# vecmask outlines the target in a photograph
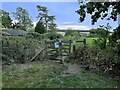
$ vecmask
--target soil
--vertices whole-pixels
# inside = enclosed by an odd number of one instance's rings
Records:
[[[75,74],[79,74],[80,70],[80,67],[76,64],[67,63],[67,65],[68,69],[67,69],[66,73]]]

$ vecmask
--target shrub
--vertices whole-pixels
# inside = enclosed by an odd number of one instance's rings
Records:
[[[55,31],[50,31],[52,32],[48,32],[42,35],[43,39],[50,39],[51,36],[54,40],[55,39],[59,36],[59,38],[62,38],[62,35],[59,34]]]
[[[77,59],[76,60],[77,63],[79,63],[84,66],[84,67],[89,66],[89,68],[94,69],[92,68],[97,69],[99,69],[101,72],[101,70],[105,72],[103,73],[108,73],[114,75],[119,75],[120,73],[120,56],[116,53],[118,52],[117,49],[119,47],[112,48],[114,47],[108,47],[104,50],[102,50],[94,46],[95,47],[86,46],[86,48],[82,47],[78,48],[80,49],[76,51],[75,54]]]
[[[31,32],[35,32],[35,28],[30,28],[26,31]]]
[[[25,36],[2,36],[2,58],[3,64],[19,63],[23,63],[27,62],[34,56],[37,51],[38,53],[38,49],[39,51],[42,47],[41,43],[33,39],[24,37]]]
[[[66,30],[65,35],[66,36],[76,37],[80,37],[81,35],[80,36],[79,32],[72,30]]]
[[[57,32],[48,32],[48,38],[53,37],[51,38],[56,39],[58,35]]]
[[[25,36],[28,38],[37,39],[38,40],[42,40],[43,39],[42,34],[40,34],[36,32],[30,32]]]

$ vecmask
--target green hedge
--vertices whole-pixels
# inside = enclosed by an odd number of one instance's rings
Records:
[[[73,55],[76,59],[72,59],[75,61],[78,63],[79,63],[84,67],[89,67],[90,69],[94,69],[98,70],[102,71],[101,70],[105,73],[110,73],[108,74],[117,75],[117,77],[120,73],[120,55],[119,57],[120,51],[119,52],[120,48],[120,43],[118,46],[114,47],[107,47],[106,49],[102,50],[94,46],[91,46],[81,47],[77,50],[76,51]]]
[[[34,56],[38,49],[39,50],[41,47],[41,43],[38,41],[31,38],[29,38],[25,36],[2,36],[2,60],[3,64],[19,63],[24,63],[28,61]]]
[[[28,32],[26,36],[25,34],[25,37],[34,39],[38,40],[42,40],[43,39],[42,34],[40,34],[36,32],[29,32],[29,34]]]

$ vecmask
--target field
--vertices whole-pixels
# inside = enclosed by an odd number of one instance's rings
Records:
[[[94,38],[88,37],[86,39],[86,44],[88,45],[92,45],[94,40],[98,38]],[[76,43],[77,47],[78,47],[84,44],[82,42],[78,42]]]
[[[78,65],[74,64],[61,64],[51,61],[45,61],[41,62],[36,62],[25,64],[16,64],[9,66],[4,66],[3,69],[3,78],[2,76],[3,84],[3,88],[116,88],[120,86],[120,83],[110,78],[103,76],[98,75],[94,73],[88,72],[80,68]]]
[[[93,43],[94,39],[98,39],[96,38],[88,38],[90,37],[86,38],[87,45],[88,43],[89,45]]]

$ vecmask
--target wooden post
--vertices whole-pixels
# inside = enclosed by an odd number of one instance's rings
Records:
[[[70,39],[69,44],[69,55],[71,52],[71,45],[72,41]]]
[[[76,48],[75,45],[76,41],[73,41],[73,53],[74,53]]]
[[[60,47],[59,51],[60,50],[61,59],[60,61],[61,65],[63,63],[63,59],[61,58],[63,58],[62,53],[62,42],[59,43],[61,43],[59,49]]]
[[[86,39],[84,37],[83,41],[85,47],[86,45]]]
[[[47,49],[47,41],[45,41],[45,52],[46,58],[45,56],[46,60],[48,58]]]

